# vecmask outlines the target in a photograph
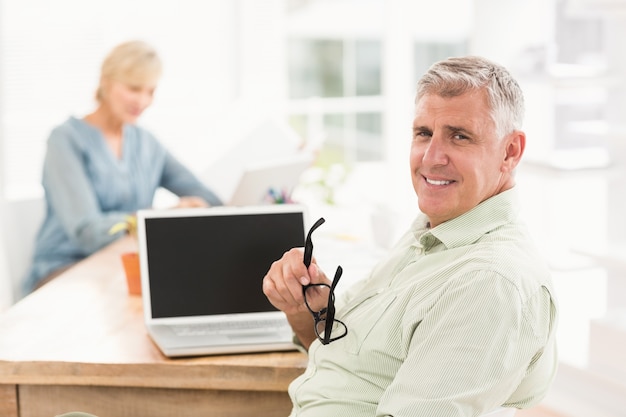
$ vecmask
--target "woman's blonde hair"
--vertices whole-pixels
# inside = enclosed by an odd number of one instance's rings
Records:
[[[142,41],[135,40],[122,43],[115,47],[105,58],[101,66],[101,70],[100,83],[96,92],[96,99],[100,102],[103,97],[102,92],[103,80],[109,80],[117,81],[129,84],[142,85],[153,83],[155,84],[162,72],[162,63],[155,49],[148,44]]]

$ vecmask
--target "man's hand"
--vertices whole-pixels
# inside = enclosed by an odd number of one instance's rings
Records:
[[[294,248],[284,254],[281,259],[274,262],[265,276],[263,282],[263,291],[272,305],[285,313],[293,329],[301,343],[307,349],[316,337],[313,327],[313,321],[312,316],[305,303],[303,293],[303,286],[312,283],[329,283],[329,281],[313,259],[308,271],[303,262],[303,248]],[[308,300],[318,304],[317,300]],[[320,303],[328,300],[319,300]]]

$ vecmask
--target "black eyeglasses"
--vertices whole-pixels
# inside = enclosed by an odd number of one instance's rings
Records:
[[[331,285],[325,284],[309,284],[303,286],[303,293],[306,306],[313,316],[315,333],[322,344],[326,345],[347,335],[347,327],[342,321],[335,319],[334,290],[342,274],[342,267],[338,266]],[[308,269],[312,260],[313,243],[311,238],[312,232],[325,222],[325,218],[320,218],[311,228],[308,233],[306,239],[303,263]],[[324,305],[322,300],[327,300],[325,307]]]

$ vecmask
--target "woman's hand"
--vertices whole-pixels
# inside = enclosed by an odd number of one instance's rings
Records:
[[[184,196],[180,197],[178,203],[174,208],[189,208],[208,207],[210,206],[203,198],[195,196]]]

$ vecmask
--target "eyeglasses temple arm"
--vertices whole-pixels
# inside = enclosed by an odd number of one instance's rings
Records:
[[[310,229],[307,235],[305,245],[304,257],[303,261],[305,266],[308,268],[312,261],[312,254],[313,250],[312,235],[313,231],[315,230],[325,222],[325,219],[322,217],[316,221]]]

